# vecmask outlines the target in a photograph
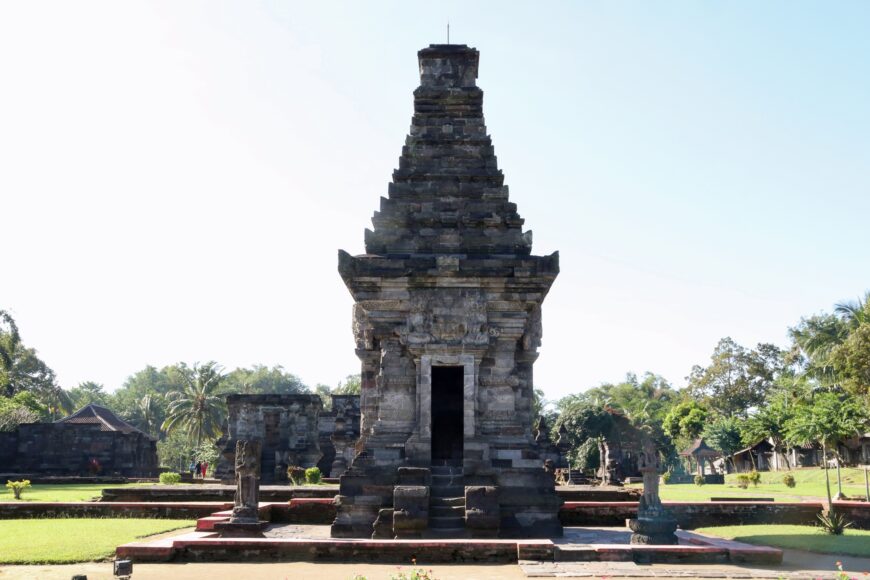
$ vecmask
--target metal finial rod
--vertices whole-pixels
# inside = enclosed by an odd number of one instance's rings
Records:
[[[447,26],[447,43],[449,46],[450,42],[450,26],[449,21],[448,19]]]

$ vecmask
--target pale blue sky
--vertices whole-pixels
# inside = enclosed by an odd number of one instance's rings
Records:
[[[718,339],[727,335],[748,346],[763,340],[785,345],[788,325],[870,289],[870,4],[863,2],[435,2],[184,2],[0,3],[0,218],[6,244],[0,302],[66,386],[93,379],[114,388],[143,366],[216,359],[225,365],[280,364],[309,383],[333,383],[358,369],[350,328],[350,298],[336,272],[337,248],[362,253],[363,232],[386,189],[410,123],[418,48],[445,40],[445,24],[451,21],[451,40],[479,48],[487,123],[513,199],[535,235],[535,254],[561,251],[562,272],[544,306],[544,338],[535,381],[552,398],[649,369],[681,385],[693,364],[705,362]]]

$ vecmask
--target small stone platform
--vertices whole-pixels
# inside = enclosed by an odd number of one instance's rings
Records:
[[[223,511],[199,520],[197,530],[151,541],[135,542],[118,546],[116,556],[142,562],[265,561],[343,561],[404,564],[414,560],[421,564],[460,562],[512,563],[521,561],[570,562],[699,563],[741,563],[774,564],[781,562],[781,550],[714,538],[687,531],[677,532],[680,544],[668,546],[634,545],[628,543],[631,533],[627,528],[565,528],[565,536],[556,540],[542,539],[418,539],[396,540],[342,539],[330,538],[328,525],[274,524],[267,528],[262,538],[223,538],[213,531],[215,524],[228,520],[230,511]],[[260,517],[268,518],[272,505],[261,504]]]

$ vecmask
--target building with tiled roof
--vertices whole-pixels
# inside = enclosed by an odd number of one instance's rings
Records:
[[[152,477],[158,474],[158,462],[155,439],[123,420],[108,408],[95,404],[89,404],[71,415],[52,423],[36,423],[20,425],[16,431],[0,434],[0,471],[3,475],[35,477],[60,476],[103,476]]]

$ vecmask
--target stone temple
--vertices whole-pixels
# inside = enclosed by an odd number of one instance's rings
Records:
[[[354,256],[339,251],[339,272],[354,299],[353,328],[362,375],[360,439],[350,469],[341,477],[337,516],[331,530],[333,537],[551,537],[562,533],[558,512],[560,505],[552,476],[544,468],[543,450],[532,437],[533,367],[541,340],[541,305],[558,273],[558,255],[531,256],[532,237],[510,198],[483,120],[483,91],[476,86],[479,52],[464,45],[433,45],[418,52],[421,84],[414,92],[414,117],[388,192],[365,234],[365,255]]]

